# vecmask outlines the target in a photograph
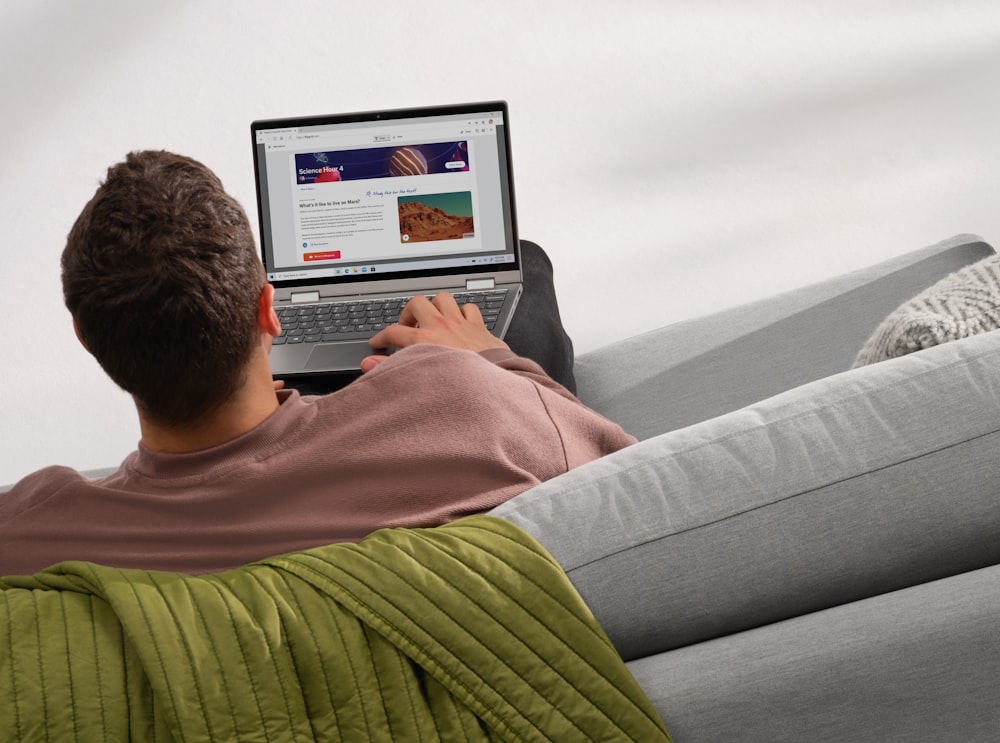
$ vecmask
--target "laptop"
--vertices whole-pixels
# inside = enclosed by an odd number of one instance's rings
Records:
[[[520,253],[516,225],[509,136],[509,116],[506,101],[253,121],[251,125],[262,257],[268,280],[275,288],[275,308],[284,329],[271,348],[271,366],[275,377],[358,371],[362,358],[374,352],[367,339],[398,318],[400,309],[412,296],[452,292],[460,303],[476,302],[491,332],[503,339],[522,291]]]

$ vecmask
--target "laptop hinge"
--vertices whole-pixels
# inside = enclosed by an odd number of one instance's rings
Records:
[[[320,295],[319,291],[311,291],[309,292],[304,292],[292,293],[291,297],[291,301],[293,304],[300,303],[318,302],[320,299]]]
[[[480,279],[468,279],[466,282],[466,290],[468,291],[487,290],[495,288],[495,279],[491,278],[482,278]]]

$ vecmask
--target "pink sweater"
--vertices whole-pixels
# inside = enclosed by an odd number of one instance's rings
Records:
[[[109,476],[93,481],[66,467],[48,467],[23,479],[9,492],[0,494],[0,575],[29,574],[61,560],[88,560],[116,566],[201,573],[222,570],[276,554],[337,541],[357,540],[379,527],[437,525],[465,515],[484,512],[535,485],[636,441],[618,426],[589,410],[533,363],[501,349],[476,353],[420,344],[401,351],[342,391],[323,397],[301,397],[294,391],[280,392],[281,406],[272,416],[246,435],[211,449],[182,455],[157,453],[140,446]]]

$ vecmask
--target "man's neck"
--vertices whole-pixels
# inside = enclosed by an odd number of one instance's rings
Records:
[[[166,453],[188,453],[208,449],[233,440],[257,427],[278,409],[279,403],[269,372],[256,373],[252,369],[246,383],[225,403],[204,422],[190,427],[166,427],[149,420],[140,412],[141,443],[149,450]]]

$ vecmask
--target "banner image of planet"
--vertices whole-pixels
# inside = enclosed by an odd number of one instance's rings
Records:
[[[339,151],[327,151],[295,154],[296,184],[303,185],[383,178],[395,178],[470,171],[467,141],[459,141],[392,147],[377,147]]]

